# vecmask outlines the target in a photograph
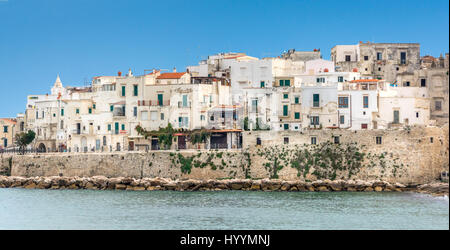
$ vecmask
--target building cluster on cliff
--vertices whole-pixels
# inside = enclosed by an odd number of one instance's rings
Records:
[[[48,152],[58,151],[83,152],[99,151],[152,150],[161,148],[161,138],[157,133],[144,136],[136,127],[151,131],[173,126],[171,149],[206,148],[242,148],[242,130],[301,131],[315,129],[343,129],[350,130],[373,129],[403,129],[412,126],[441,126],[448,123],[449,107],[449,54],[435,58],[431,56],[420,56],[420,45],[416,43],[359,43],[355,45],[336,45],[331,52],[331,61],[322,59],[320,50],[307,51],[290,50],[275,58],[255,58],[242,53],[222,53],[210,56],[195,66],[188,66],[185,72],[170,72],[154,69],[136,77],[131,70],[123,76],[121,72],[114,76],[94,76],[90,87],[64,87],[58,75],[50,94],[40,95],[29,95],[25,112],[14,119],[2,119],[2,148],[14,146],[14,133],[30,130],[36,131],[36,139],[31,147]],[[208,136],[205,140],[193,145],[191,133],[197,130],[206,131]]]

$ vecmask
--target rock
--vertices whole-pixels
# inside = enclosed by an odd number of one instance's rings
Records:
[[[325,186],[318,186],[316,189],[317,191],[322,192],[329,192],[328,188]]]
[[[233,182],[235,183],[231,183],[231,189],[234,190],[241,190],[243,187],[243,183],[239,183]]]
[[[116,184],[115,187],[116,190],[124,190],[128,187],[124,184]]]
[[[290,183],[286,182],[282,182],[280,190],[283,191],[288,191],[290,189],[291,185]]]
[[[255,191],[261,190],[261,184],[259,183],[253,183],[250,188],[250,190]]]
[[[374,189],[374,191],[379,192],[383,191],[383,188],[380,186],[375,186]]]
[[[96,190],[99,188],[95,186],[94,183],[90,182],[87,182],[85,186],[84,185],[85,189]]]
[[[35,183],[33,182],[30,183],[24,186],[25,189],[35,189],[37,187]]]
[[[298,191],[298,190],[297,186],[291,186],[289,191]]]
[[[145,187],[141,186],[137,186],[133,187],[133,190],[136,191],[144,191],[147,189]]]
[[[161,190],[163,189],[159,186],[148,186],[150,187],[146,188],[146,190],[153,191],[157,190]]]
[[[368,192],[372,192],[375,190],[371,187],[368,187],[363,191]]]

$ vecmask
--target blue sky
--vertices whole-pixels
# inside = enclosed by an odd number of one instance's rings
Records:
[[[257,57],[276,56],[288,49],[306,50],[321,49],[324,58],[328,60],[331,47],[337,44],[355,44],[361,41],[384,42],[417,42],[421,44],[421,54],[437,56],[449,51],[449,0],[424,1],[420,0],[360,1],[311,0],[307,1],[222,0],[182,1],[167,0],[161,1],[113,0],[0,0],[0,117],[14,117],[16,113],[25,111],[26,95],[48,93],[58,73],[64,85],[81,86],[95,75],[115,75],[119,70],[125,73],[130,67],[138,76],[146,69],[156,68],[185,70],[185,66],[196,64],[210,54],[229,51],[246,53]]]

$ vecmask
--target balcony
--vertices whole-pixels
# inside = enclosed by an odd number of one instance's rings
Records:
[[[138,102],[138,106],[169,106],[170,104],[170,100],[166,100],[161,102],[161,104],[159,100],[139,100]]]

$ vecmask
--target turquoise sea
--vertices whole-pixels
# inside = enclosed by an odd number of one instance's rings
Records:
[[[128,191],[58,190],[31,190],[17,188],[13,189],[0,189],[0,229],[185,229],[189,230],[196,229],[444,229],[449,230],[449,197],[433,197],[428,195],[411,193],[341,192],[320,193],[316,192],[263,192],[241,191],[197,192],[153,191]]]

